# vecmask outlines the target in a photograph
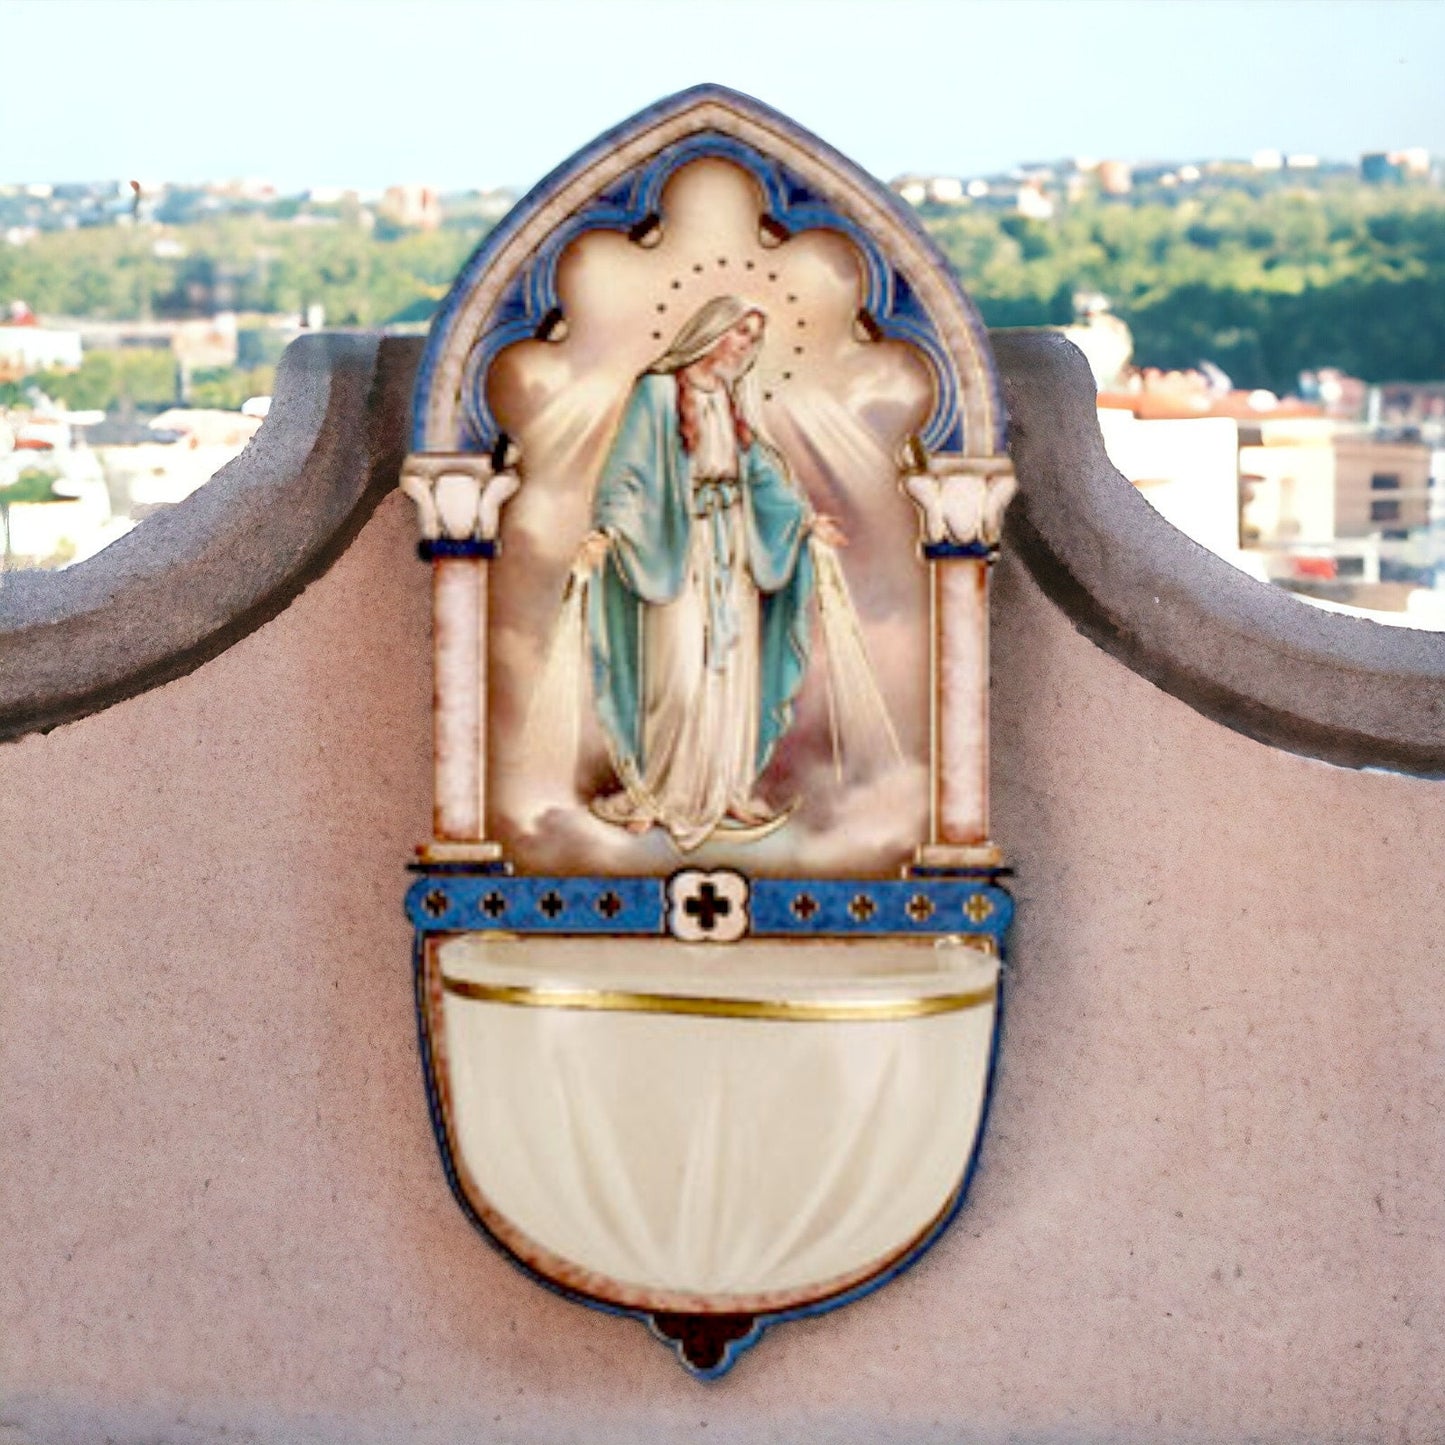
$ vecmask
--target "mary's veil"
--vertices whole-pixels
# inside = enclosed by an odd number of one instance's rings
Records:
[[[711,298],[684,323],[668,346],[645,370],[652,374],[673,374],[703,358],[727,332],[748,315],[756,315],[766,323],[768,313],[761,305],[736,295],[728,294]],[[756,370],[759,348],[754,350],[744,371],[729,387],[733,401],[742,419],[753,434],[787,467],[783,455],[762,422],[760,390]]]

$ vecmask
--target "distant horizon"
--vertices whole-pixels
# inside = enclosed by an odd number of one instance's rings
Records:
[[[451,192],[502,187],[522,191],[597,134],[659,98],[704,80],[727,84],[785,112],[882,178],[908,173],[980,176],[1005,173],[1023,156],[1247,158],[1266,148],[1340,158],[1413,146],[1445,154],[1445,120],[1435,62],[1445,50],[1445,6],[1422,0],[1014,0],[1006,5],[969,0],[537,0],[526,6],[483,0],[209,0],[204,6],[132,0],[0,0],[0,34],[12,55],[45,61],[10,65],[0,97],[0,134],[25,137],[23,157],[12,147],[4,164],[31,177],[13,184],[86,184],[48,178],[264,177],[285,194],[323,185],[369,193],[412,182]]]
[[[141,181],[143,196],[158,185],[180,189],[256,185],[273,186],[278,199],[294,199],[312,191],[334,190],[364,198],[381,196],[391,187],[415,185],[429,187],[442,196],[507,192],[521,196],[538,182],[483,181],[452,187],[438,186],[425,176],[397,177],[378,185],[361,186],[327,180],[282,187],[263,173],[245,175],[219,175],[208,177],[129,177],[120,175],[0,178],[0,190],[38,186],[99,186],[113,183],[127,189],[133,180]],[[911,167],[877,179],[887,185],[904,178],[950,177],[964,180],[1008,178],[1020,171],[1084,162],[1091,169],[1109,161],[1136,168],[1215,164],[1253,168],[1254,156],[1235,154],[1181,155],[1063,155],[1012,161],[999,169],[987,172]],[[1306,150],[1285,152],[1284,157],[1309,156],[1315,164],[1259,168],[1262,175],[1279,170],[1308,171],[1341,166],[1357,170],[1364,155],[1427,149],[1404,143],[1344,156]],[[1445,160],[1445,153],[1430,152],[1432,162]]]

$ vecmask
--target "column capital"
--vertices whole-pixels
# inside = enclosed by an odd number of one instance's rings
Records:
[[[417,505],[422,542],[461,543],[496,543],[501,509],[516,493],[522,484],[517,448],[510,446],[499,467],[492,456],[464,453],[412,452],[402,464],[399,486]]]
[[[1011,459],[1006,455],[975,456],[946,452],[910,461],[900,475],[900,487],[918,508],[925,547],[960,548],[963,552],[941,551],[937,556],[986,555],[997,549],[1002,531],[1004,513],[1017,488]]]

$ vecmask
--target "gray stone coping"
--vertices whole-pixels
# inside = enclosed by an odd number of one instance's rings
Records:
[[[1010,445],[1021,489],[1009,512],[1005,542],[1084,635],[1138,673],[1218,722],[1277,747],[1347,766],[1375,766],[1445,777],[1445,637],[1324,612],[1238,571],[1169,525],[1114,469],[1103,450],[1090,374],[1081,353],[1056,332],[992,332],[1011,420]],[[340,555],[397,479],[408,435],[412,383],[422,340],[326,332],[298,340],[282,358],[272,413],[246,451],[191,497],[154,517],[88,561],[59,573],[11,573],[0,588],[0,737],[11,738],[71,721],[189,671],[277,614]]]
[[[0,738],[12,738],[74,720],[188,672],[275,616],[337,559],[397,479],[409,426],[411,381],[421,352],[421,338],[384,338],[377,334],[320,333],[298,339],[283,353],[271,413],[244,452],[186,500],[153,516],[96,555],[64,571],[7,573],[0,588]]]

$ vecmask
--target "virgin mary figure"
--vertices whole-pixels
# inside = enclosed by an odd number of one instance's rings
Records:
[[[760,307],[727,294],[704,303],[634,384],[596,487],[591,531],[578,553],[578,567],[588,573],[587,631],[595,704],[621,789],[591,801],[595,816],[638,833],[660,825],[683,851],[693,850],[719,829],[756,835],[782,820],[756,792],[757,782],[790,722],[810,650],[810,604],[816,582],[809,538],[830,547],[846,543],[834,521],[813,511],[760,422],[753,371],[767,322]]]

